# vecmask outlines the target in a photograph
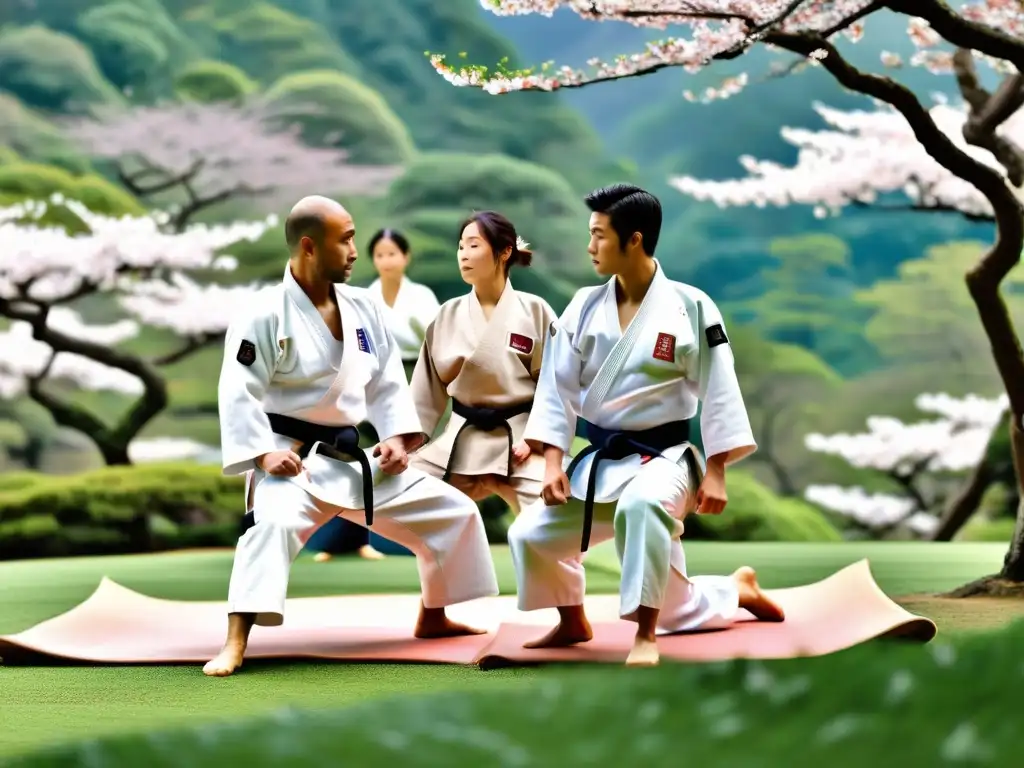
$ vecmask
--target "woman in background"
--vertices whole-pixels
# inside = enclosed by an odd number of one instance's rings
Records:
[[[425,285],[414,282],[405,276],[411,254],[409,242],[401,232],[391,229],[382,229],[375,233],[369,242],[368,246],[378,278],[367,288],[380,304],[386,324],[400,348],[407,379],[410,378],[419,354],[426,328],[435,316],[440,305],[433,291]],[[316,531],[307,544],[308,550],[316,552],[315,561],[326,562],[335,555],[354,551],[361,557],[368,559],[380,559],[386,556],[371,545],[369,529],[349,522],[340,517],[334,519]],[[376,442],[376,437],[364,426],[359,430],[369,442]]]
[[[546,462],[521,440],[531,408],[548,331],[557,314],[543,298],[513,289],[509,276],[512,265],[529,266],[533,256],[508,219],[492,210],[472,215],[461,227],[457,261],[464,281],[472,288],[467,294],[445,302],[427,328],[411,383],[423,431],[432,436],[451,400],[452,413],[443,431],[411,456],[410,465],[448,482],[478,502],[494,494],[505,500],[515,515],[541,495]]]
[[[418,358],[426,329],[438,312],[439,304],[434,292],[427,286],[410,280],[405,274],[410,258],[410,245],[404,234],[392,229],[383,229],[374,234],[369,243],[369,248],[378,277],[367,289],[380,301],[386,323],[401,350],[408,380]]]

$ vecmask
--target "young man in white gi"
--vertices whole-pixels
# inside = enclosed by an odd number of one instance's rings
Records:
[[[203,670],[209,676],[227,676],[241,665],[252,625],[282,625],[291,563],[316,529],[337,515],[378,531],[417,555],[422,589],[421,611],[414,632],[420,638],[480,633],[446,618],[445,606],[499,593],[482,519],[474,502],[448,484],[408,467],[408,454],[425,440],[402,366],[401,353],[374,300],[365,290],[346,285],[356,258],[354,219],[341,205],[324,197],[309,197],[294,205],[284,228],[291,255],[282,283],[260,290],[248,311],[233,321],[227,333],[218,391],[224,474],[246,473],[246,529],[238,541],[228,595],[229,624],[225,647]],[[373,424],[381,440],[370,458],[359,449],[356,425],[365,420]]]
[[[549,333],[533,408],[523,438],[545,455],[547,465],[542,499],[522,512],[507,534],[517,573],[519,609],[526,611],[554,607],[561,613],[558,627],[525,647],[566,646],[590,640],[593,633],[584,612],[585,575],[581,555],[590,543],[614,538],[622,566],[620,616],[639,625],[628,665],[658,664],[656,633],[718,628],[730,625],[741,606],[762,620],[782,621],[784,612],[761,591],[753,570],[745,566],[730,576],[688,577],[680,538],[686,513],[720,514],[726,505],[725,466],[751,454],[756,446],[734,370],[732,352],[719,310],[702,290],[668,279],[654,256],[662,221],[661,204],[653,195],[632,185],[616,185],[593,192],[586,199],[591,213],[589,253],[597,274],[612,277],[604,285],[580,289]],[[688,420],[694,417],[702,401],[701,428],[707,462],[690,443]],[[591,444],[569,463],[568,456],[579,418]]]

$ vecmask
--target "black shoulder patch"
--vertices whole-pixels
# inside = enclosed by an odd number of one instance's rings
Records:
[[[236,360],[244,366],[250,366],[256,361],[256,350],[255,346],[252,342],[243,339],[240,344],[238,351],[236,355]]]
[[[554,322],[551,322],[549,326],[549,334],[552,338],[556,335],[557,331],[557,330],[556,326]]]
[[[709,348],[715,347],[719,345],[728,343],[728,339],[723,327],[721,324],[716,324],[709,326],[706,330],[706,336]]]

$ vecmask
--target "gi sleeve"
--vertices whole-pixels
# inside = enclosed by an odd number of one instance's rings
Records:
[[[691,358],[688,377],[695,386],[697,397],[702,402],[701,431],[706,458],[729,452],[731,463],[750,455],[757,448],[735,370],[734,356],[720,311],[710,297],[702,296],[698,300],[694,329],[695,339],[695,354]]]
[[[257,467],[255,461],[259,456],[279,449],[279,443],[271,427],[263,406],[263,399],[272,378],[277,362],[279,351],[276,343],[275,316],[269,313],[249,313],[232,321],[226,332],[224,353],[218,386],[218,407],[221,437],[223,474],[228,475],[242,474]]]
[[[569,454],[575,435],[577,417],[581,403],[581,375],[583,364],[582,357],[573,342],[577,327],[579,308],[582,296],[578,293],[560,318],[550,323],[544,346],[534,401],[523,436],[524,440],[535,445],[556,447]]]
[[[448,393],[435,368],[432,357],[434,324],[432,320],[427,327],[420,353],[411,378],[411,389],[415,406],[422,428],[428,437],[432,437],[443,415],[448,403]]]
[[[365,394],[368,419],[376,431],[381,441],[401,435],[419,435],[421,444],[425,438],[405,375],[400,349],[394,337],[386,325],[380,309],[374,302],[370,306],[374,315],[376,337],[381,343],[379,347],[380,368],[368,383]],[[414,446],[410,445],[406,448],[411,451]]]

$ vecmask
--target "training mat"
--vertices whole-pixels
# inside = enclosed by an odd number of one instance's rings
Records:
[[[299,598],[287,600],[284,625],[277,627],[253,627],[246,658],[326,659],[368,662],[404,662],[496,665],[562,662],[622,662],[628,654],[636,624],[619,620],[617,595],[592,595],[585,602],[596,635],[591,642],[566,649],[523,650],[521,643],[540,636],[558,620],[554,609],[525,613],[517,610],[514,596],[484,598],[449,608],[449,617],[488,631],[483,635],[420,641],[411,635],[420,604],[417,594]],[[5,664],[50,662],[57,660],[91,663],[202,663],[218,653],[227,627],[225,602],[171,601],[144,596],[105,578],[89,598],[69,611],[12,636],[0,636],[0,654]],[[774,658],[829,654],[885,635],[927,642],[936,635],[936,625],[929,619],[911,614],[887,597],[875,582],[865,559],[819,582],[805,586],[767,591],[786,611],[785,623],[756,623],[745,611],[735,626],[719,631],[661,636],[658,643],[664,658],[703,661],[741,657]]]

